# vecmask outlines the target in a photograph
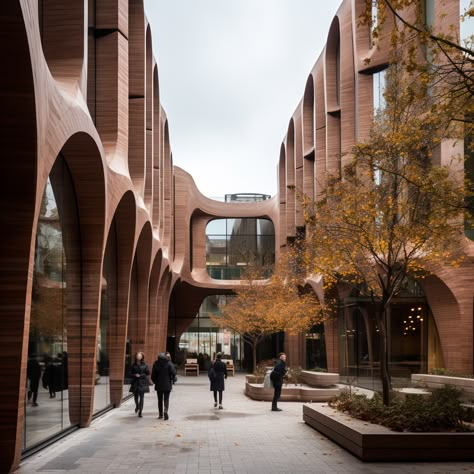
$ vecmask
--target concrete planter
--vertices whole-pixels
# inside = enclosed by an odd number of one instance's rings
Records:
[[[281,401],[298,401],[307,402],[326,401],[340,394],[340,389],[336,387],[332,388],[318,388],[312,387],[289,384],[282,387]],[[273,388],[264,388],[262,384],[255,384],[246,382],[245,392],[247,396],[255,400],[272,401],[274,391]]]
[[[359,458],[364,461],[474,461],[474,433],[401,433],[392,431],[388,428],[352,418],[345,414],[327,406],[327,405],[303,405],[303,420],[308,424]]]
[[[315,387],[329,387],[335,385],[339,383],[339,373],[317,372],[303,370],[301,373],[301,380],[306,384]]]
[[[439,375],[417,374],[412,374],[411,379],[413,383],[420,384],[433,389],[441,388],[447,385],[455,386],[458,389],[463,390],[463,398],[470,400],[474,400],[474,379]]]

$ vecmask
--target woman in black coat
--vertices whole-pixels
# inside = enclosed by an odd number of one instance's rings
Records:
[[[135,406],[135,413],[139,412],[137,416],[142,417],[142,414],[144,402],[144,394],[149,392],[149,380],[148,378],[150,374],[149,368],[144,359],[144,354],[141,352],[137,352],[134,363],[131,368],[131,374],[132,382],[131,389],[134,394]]]
[[[168,359],[164,353],[160,353],[153,366],[151,378],[155,385],[155,390],[157,391],[158,403],[159,419],[163,418],[167,421],[169,418],[168,412],[169,406],[169,399],[172,388],[172,384],[176,376],[176,371],[172,363]],[[163,408],[163,401],[164,403],[164,411]]]
[[[223,355],[219,352],[216,356],[216,359],[209,369],[208,374],[210,381],[210,389],[213,393],[214,399],[214,407],[217,407],[217,393],[219,393],[219,409],[223,409],[222,403],[223,393],[225,389],[225,383],[224,381],[227,377],[227,369],[226,364],[221,360]]]

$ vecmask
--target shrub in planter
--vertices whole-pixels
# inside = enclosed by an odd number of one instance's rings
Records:
[[[345,391],[339,396],[327,403],[332,407],[349,414],[355,418],[385,426],[395,431],[420,432],[467,432],[472,431],[466,422],[473,422],[472,414],[462,408],[460,396],[462,392],[452,387],[448,386],[433,391],[432,396],[427,398],[416,396],[409,397],[404,400],[395,399],[389,407],[384,405],[381,396],[377,393],[370,399],[366,396]]]
[[[435,375],[446,376],[464,378],[474,378],[474,375],[469,375],[455,372],[442,368],[434,368],[429,371],[429,375]]]

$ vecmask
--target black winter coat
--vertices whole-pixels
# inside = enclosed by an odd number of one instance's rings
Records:
[[[276,363],[273,370],[272,371],[270,376],[274,386],[282,386],[283,382],[283,377],[285,376],[286,372],[286,367],[285,362],[280,359],[276,362]]]
[[[136,361],[131,368],[131,372],[132,384],[134,391],[136,390],[140,392],[149,392],[149,382],[148,378],[150,374],[148,365],[144,361],[139,364]],[[140,375],[140,377],[136,377],[136,373]]]
[[[172,390],[173,381],[176,375],[176,371],[173,365],[167,358],[164,354],[160,354],[158,358],[153,365],[151,378],[155,385],[155,391],[168,392]]]
[[[210,380],[210,391],[225,391],[225,381],[223,380],[227,378],[227,368],[225,363],[218,359],[209,367],[208,375]],[[213,371],[214,373],[214,377],[211,377]]]

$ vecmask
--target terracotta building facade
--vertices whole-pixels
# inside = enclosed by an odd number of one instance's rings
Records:
[[[304,95],[289,123],[277,167],[279,187],[277,196],[234,197],[222,203],[202,196],[189,173],[173,165],[169,124],[160,100],[159,74],[152,48],[152,34],[141,0],[10,0],[1,5],[0,16],[1,176],[1,185],[0,348],[3,386],[0,392],[0,472],[7,472],[19,464],[23,453],[30,453],[75,428],[88,426],[94,414],[119,405],[127,394],[127,369],[135,352],[142,349],[148,362],[172,344],[177,348],[180,336],[192,327],[203,301],[231,293],[238,283],[238,259],[233,259],[232,246],[242,234],[261,254],[271,252],[274,260],[304,224],[295,196],[295,186],[314,197],[326,173],[341,166],[339,153],[368,132],[375,97],[387,59],[385,50],[369,47],[369,32],[356,26],[363,0],[344,0],[331,25],[326,46],[307,79]],[[473,373],[473,268],[468,258],[458,270],[440,270],[400,307],[400,311],[413,308],[428,321],[406,362],[415,362],[423,351],[423,367],[438,366]],[[345,308],[338,317],[304,335],[284,339],[291,365],[326,366],[330,370],[367,377],[363,338],[369,324],[362,304],[355,315]],[[226,220],[226,249],[210,237],[219,220]],[[347,346],[346,331],[360,331],[358,346]],[[457,0],[447,8],[454,23],[460,12]],[[372,58],[370,68],[362,61],[369,54]],[[318,281],[311,282],[320,298]],[[466,239],[466,252],[469,256],[472,248]],[[211,259],[212,249],[221,255]],[[234,344],[224,337],[222,344]]]

